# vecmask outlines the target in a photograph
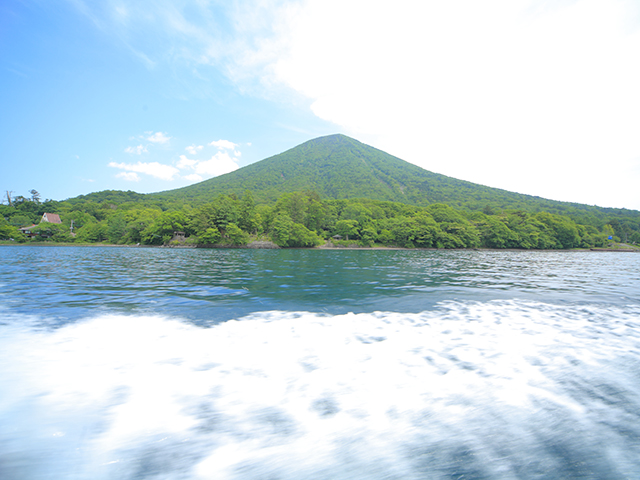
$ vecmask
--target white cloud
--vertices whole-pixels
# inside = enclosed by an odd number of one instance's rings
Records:
[[[194,145],[192,145],[185,148],[185,149],[188,153],[192,155],[196,155],[197,153],[203,149],[203,147],[202,145],[198,146]]]
[[[183,178],[190,181],[194,182],[198,182],[204,180],[202,179],[204,178],[197,174],[188,174],[190,175],[185,175]]]
[[[238,169],[237,159],[231,157],[225,152],[218,152],[208,160],[197,163],[194,167],[195,172],[202,175],[217,176],[224,174],[229,173]]]
[[[139,162],[135,164],[130,164],[110,162],[108,165],[109,167],[116,168],[130,172],[142,173],[164,180],[173,180],[174,176],[180,171],[176,168],[169,165],[164,165],[157,162],[151,162],[147,163]]]
[[[281,36],[253,55],[267,60],[272,81],[284,83],[311,100],[314,114],[343,128],[346,132],[430,170],[492,186],[563,200],[640,208],[640,198],[635,194],[640,177],[625,166],[640,155],[637,133],[640,129],[640,61],[640,34],[637,3],[624,0],[577,0],[553,4],[536,0],[463,0],[455,2],[386,2],[323,0],[308,0],[290,11],[278,28]],[[285,46],[274,54],[273,45]]]
[[[238,145],[234,143],[227,140],[221,140],[215,141],[210,142],[208,145],[213,146],[219,149],[224,150],[231,150],[235,149]]]
[[[183,176],[186,180],[199,181],[205,177],[208,178],[217,176],[234,171],[238,169],[237,158],[230,156],[227,152],[219,151],[208,160],[195,160],[189,159],[182,155],[176,166],[183,170],[190,170],[195,173]]]
[[[141,178],[134,172],[121,172],[117,174],[116,173],[116,178],[121,178],[127,181],[134,181],[138,182]]]
[[[139,145],[135,147],[128,146],[125,150],[126,153],[135,154],[139,155],[143,153],[147,153],[148,151],[146,147],[142,145]]]
[[[153,143],[163,144],[168,143],[171,137],[167,137],[163,132],[157,132],[147,137],[147,140]]]
[[[179,160],[176,166],[177,168],[182,169],[191,167],[197,163],[197,161],[195,160],[189,159],[184,155],[180,155]]]
[[[77,0],[73,3],[99,27],[109,31],[148,64],[171,61],[171,67],[190,74],[207,65],[222,70],[243,93],[249,91],[289,102],[291,90],[310,101],[313,113],[349,134],[430,170],[488,185],[556,199],[640,209],[640,197],[636,194],[640,173],[634,168],[640,155],[637,133],[640,129],[640,61],[639,2],[632,0],[497,0],[419,1],[321,0],[279,1],[248,0],[226,6],[205,2],[183,3],[161,2],[131,4],[118,13],[114,3],[94,4]],[[237,145],[222,140],[208,145],[230,152]],[[166,42],[167,49],[149,47],[151,34]],[[168,141],[166,134],[148,132],[159,143]]]

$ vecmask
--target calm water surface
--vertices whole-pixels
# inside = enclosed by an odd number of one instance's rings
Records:
[[[272,250],[193,250],[89,247],[0,247],[0,479],[527,479],[570,478],[607,479],[640,478],[640,255],[627,253],[561,252]]]

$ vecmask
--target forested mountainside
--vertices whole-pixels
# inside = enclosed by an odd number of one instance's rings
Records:
[[[630,211],[623,209],[609,209],[575,203],[561,202],[484,186],[431,172],[346,136],[337,134],[311,140],[282,153],[247,166],[230,173],[183,188],[148,195],[153,201],[185,202],[195,205],[209,201],[219,193],[241,195],[247,190],[251,190],[257,203],[272,203],[283,193],[307,190],[317,192],[322,198],[364,198],[424,206],[435,203],[444,203],[454,207],[472,211],[487,209],[515,209],[533,212],[542,211],[578,216],[582,214],[591,214],[601,217],[627,215]],[[640,212],[635,212],[635,217],[640,219]]]
[[[30,240],[159,244],[171,241],[174,231],[183,231],[192,244],[244,244],[252,238],[271,239],[280,246],[313,246],[337,235],[343,241],[358,242],[363,245],[387,245],[446,248],[477,247],[508,248],[581,248],[605,246],[609,238],[626,242],[640,242],[640,211],[604,208],[549,200],[487,187],[433,173],[342,135],[332,135],[315,139],[282,153],[227,174],[184,188],[151,194],[117,191],[102,191],[58,202],[16,197],[10,205],[0,205],[0,239],[28,240],[17,228],[38,223],[44,212],[60,214],[62,225],[42,224],[30,230]]]
[[[0,240],[20,242],[62,242],[161,245],[165,244],[242,246],[254,240],[270,240],[280,247],[314,247],[329,241],[335,245],[348,246],[390,246],[430,248],[480,248],[563,249],[605,247],[612,241],[640,242],[639,224],[625,219],[602,224],[594,217],[595,224],[580,224],[566,216],[544,212],[526,212],[522,210],[506,210],[498,212],[472,212],[437,203],[425,207],[394,202],[364,199],[324,199],[314,192],[283,193],[273,204],[257,204],[248,189],[242,196],[220,194],[208,202],[196,207],[186,204],[162,210],[161,206],[132,201],[116,204],[108,202],[47,202],[40,204],[30,199],[9,206],[0,205]],[[39,215],[54,211],[60,215],[61,224],[41,221]],[[21,233],[17,228],[33,222],[38,224]]]

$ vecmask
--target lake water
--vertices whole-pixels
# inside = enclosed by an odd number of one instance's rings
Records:
[[[640,255],[627,253],[561,252],[285,250],[204,250],[86,247],[0,247],[0,479],[289,479],[640,479]]]

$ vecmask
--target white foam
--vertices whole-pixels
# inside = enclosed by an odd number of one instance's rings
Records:
[[[158,472],[159,478],[251,478],[270,475],[289,478],[422,478],[421,461],[438,462],[460,446],[473,450],[487,472],[511,471],[519,458],[506,459],[486,445],[519,443],[518,455],[527,458],[536,453],[540,436],[551,435],[563,416],[605,437],[616,435],[592,413],[601,406],[596,397],[581,397],[578,392],[596,388],[603,378],[630,399],[639,399],[632,372],[638,362],[639,308],[615,309],[600,307],[561,307],[525,302],[449,303],[422,314],[375,313],[328,316],[306,313],[266,312],[204,329],[178,320],[158,317],[104,316],[50,331],[4,327],[0,342],[0,422],[7,427],[0,440],[11,454],[0,455],[0,465],[17,478],[144,478],[140,472]],[[431,466],[435,478],[451,468]],[[620,411],[606,414],[620,419]]]

